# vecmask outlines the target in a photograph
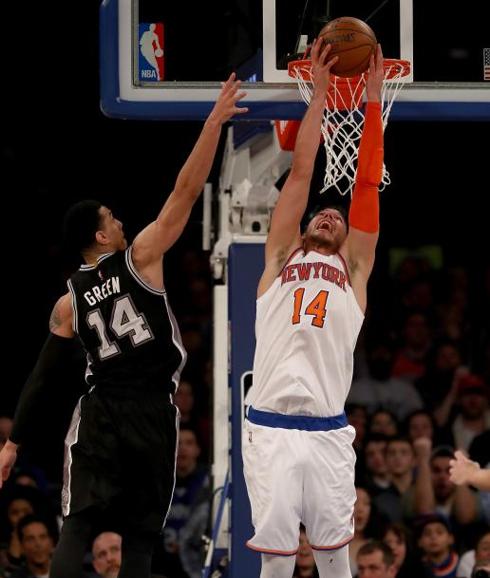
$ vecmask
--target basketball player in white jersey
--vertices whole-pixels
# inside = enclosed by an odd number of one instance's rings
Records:
[[[349,426],[343,409],[352,380],[354,347],[364,318],[367,282],[373,266],[379,226],[378,186],[381,180],[383,163],[383,131],[381,115],[381,89],[384,75],[381,48],[371,59],[366,89],[366,117],[359,149],[358,167],[348,220],[336,209],[327,208],[315,215],[301,236],[300,223],[307,204],[331,69],[337,58],[328,59],[329,49],[317,41],[312,46],[313,96],[298,133],[291,170],[274,211],[265,250],[265,269],[258,286],[254,370],[254,381],[246,400],[247,410],[242,447],[246,482],[251,503],[255,535],[246,545],[262,554],[261,578],[287,578],[292,576],[298,544],[300,522],[304,523],[321,578],[351,578],[347,546],[353,535],[353,509],[356,495],[354,485],[354,428]]]

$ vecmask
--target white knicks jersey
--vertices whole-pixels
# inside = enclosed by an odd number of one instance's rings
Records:
[[[256,302],[256,347],[253,372],[253,384],[246,397],[245,404],[261,410],[284,414],[328,417],[341,414],[351,385],[353,369],[353,355],[357,339],[364,317],[350,286],[345,262],[339,254],[325,256],[312,250],[305,255],[301,248],[290,259],[278,277],[267,291]]]

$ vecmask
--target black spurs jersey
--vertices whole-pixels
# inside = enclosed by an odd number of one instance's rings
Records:
[[[72,297],[74,315],[73,326],[87,353],[87,384],[92,385],[127,388],[138,387],[162,388],[173,394],[178,384],[180,373],[185,363],[186,355],[176,321],[168,303],[165,291],[152,288],[143,281],[137,272],[131,258],[131,247],[123,251],[119,251],[101,256],[97,265],[84,265],[67,281]]]

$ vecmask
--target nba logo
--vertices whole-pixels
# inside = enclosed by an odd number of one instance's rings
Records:
[[[147,82],[156,82],[164,79],[164,27],[163,23],[139,23],[139,80]]]

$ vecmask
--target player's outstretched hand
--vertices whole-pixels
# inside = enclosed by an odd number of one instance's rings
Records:
[[[247,93],[244,91],[240,91],[241,81],[236,79],[236,74],[232,73],[226,82],[222,83],[222,90],[209,116],[209,120],[214,120],[222,124],[226,122],[236,114],[243,114],[249,111],[247,107],[238,107],[237,105],[239,101],[245,97]]]
[[[366,97],[369,102],[381,102],[381,94],[384,78],[384,65],[382,49],[380,43],[377,46],[376,54],[371,56],[366,82]]]
[[[472,475],[477,471],[480,470],[480,464],[469,459],[459,450],[454,453],[454,459],[450,460],[450,479],[454,484],[459,485],[470,483]]]
[[[0,489],[3,484],[3,482],[7,480],[10,474],[12,468],[15,463],[17,456],[17,446],[8,440],[0,452]]]
[[[338,60],[338,56],[329,59],[328,56],[332,46],[323,42],[323,40],[316,38],[313,43],[311,50],[312,74],[315,93],[319,94],[323,97],[325,97],[330,83],[330,69]]]

